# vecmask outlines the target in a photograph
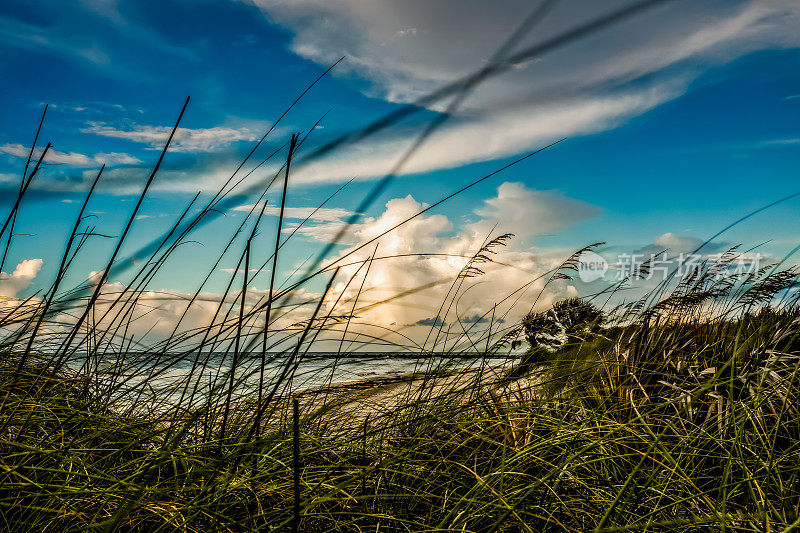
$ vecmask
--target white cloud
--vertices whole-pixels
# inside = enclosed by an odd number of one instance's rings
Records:
[[[110,64],[111,60],[107,53],[105,52],[95,44],[90,47],[75,50],[76,54],[101,67],[106,67]]]
[[[41,101],[38,105],[43,106],[47,104],[51,110],[58,110],[62,112],[79,114],[79,113],[102,114],[112,111],[125,111],[126,108],[120,104],[109,102],[99,101],[79,102],[81,103],[69,102],[54,103]]]
[[[126,165],[137,165],[142,163],[143,161],[129,154],[116,152],[111,152],[109,153],[98,153],[93,158],[95,162],[103,163],[109,166]]]
[[[698,253],[704,255],[717,253],[725,251],[732,247],[731,243],[723,241],[715,241],[704,245],[705,241],[696,237],[668,232],[655,238],[652,244],[647,245],[634,251],[634,253],[642,254],[645,259],[651,254],[656,254],[661,257],[662,252],[666,252],[668,257],[677,257],[683,254],[689,254]]]
[[[30,286],[43,265],[43,260],[38,258],[25,260],[19,263],[11,274],[0,272],[0,297],[7,298],[16,298],[20,292]]]
[[[433,3],[423,0],[377,0],[366,6],[359,0],[253,0],[269,18],[289,28],[295,33],[291,45],[294,52],[321,63],[329,63],[343,55],[348,58],[345,67],[372,81],[374,89],[396,101],[407,101],[443,83],[475,70],[505,41],[535,6],[525,0],[508,0],[500,10],[494,4],[479,1],[445,0]],[[500,81],[484,97],[495,99],[501,84],[505,95],[522,94],[560,87],[573,93],[579,88],[652,72],[691,57],[712,61],[726,60],[751,50],[768,47],[797,45],[800,38],[796,32],[800,8],[793,0],[708,1],[700,2],[681,0],[634,17],[544,57],[532,67],[516,71],[511,79]],[[633,3],[628,0],[616,0],[600,3],[589,0],[573,0],[561,3],[514,51],[541,42],[566,30]]]
[[[232,291],[223,298],[222,294],[205,291],[194,294],[171,289],[147,290],[133,296],[123,283],[117,281],[104,283],[94,308],[94,327],[99,331],[118,331],[122,320],[124,330],[144,347],[170,339],[177,343],[182,337],[185,348],[196,344],[205,330],[210,329],[210,338],[221,334],[217,341],[222,347],[231,340],[236,330],[234,324],[239,313],[229,314],[228,310],[235,304],[238,312],[239,291]],[[297,333],[297,327],[290,331],[290,326],[308,318],[313,307],[322,295],[302,289],[291,292],[294,303],[300,305],[288,310],[275,306],[273,317],[274,330],[281,338],[286,334]],[[246,314],[263,301],[268,291],[248,286],[245,309]],[[76,321],[75,313],[65,313],[57,316],[49,330],[62,333]],[[247,321],[254,334],[263,328],[263,314],[258,314]],[[101,272],[90,272],[89,279],[95,285],[100,278]],[[12,300],[7,303],[19,306],[20,300]],[[112,308],[122,292],[126,295]],[[216,313],[222,303],[222,311]]]
[[[454,167],[465,164],[488,160],[517,153],[541,146],[563,136],[592,133],[611,128],[628,118],[659,105],[677,94],[675,87],[661,86],[655,88],[613,97],[590,97],[568,101],[544,107],[527,106],[457,120],[439,131],[420,148],[402,170],[402,175]],[[355,145],[330,157],[315,161],[296,170],[293,178],[295,182],[340,181],[354,176],[361,179],[376,177],[387,173],[410,145],[411,138],[392,135],[384,135],[363,145]]]
[[[553,192],[528,189],[523,183],[505,182],[498,187],[497,196],[486,200],[483,206],[475,212],[483,218],[469,227],[475,234],[484,235],[493,227],[502,232],[513,232],[518,238],[525,239],[555,232],[564,228],[601,215],[601,209],[584,202],[565,197]]]
[[[101,270],[97,271],[90,271],[90,272],[87,279],[91,284],[96,285],[99,283],[102,278],[105,271],[106,270]]]
[[[108,166],[133,165],[142,163],[141,160],[129,154],[116,152],[106,153],[100,153],[90,156],[76,152],[61,152],[56,150],[50,149],[46,155],[44,161],[50,163],[55,163],[64,164],[75,167],[95,167],[104,164]],[[16,157],[27,158],[29,154],[30,148],[20,144],[12,144],[8,143],[0,146],[0,153],[5,153]],[[34,152],[32,160],[35,161],[41,156],[42,148],[37,148]]]
[[[701,239],[689,236],[683,236],[668,232],[659,236],[654,240],[654,244],[659,247],[669,250],[672,254],[687,253],[694,252],[703,242]]]
[[[764,145],[771,146],[792,146],[800,144],[800,138],[786,138],[784,139],[780,139],[768,141],[764,143]]]
[[[226,273],[231,274],[235,273],[240,274],[247,272],[249,276],[252,276],[263,271],[263,269],[254,269],[248,270],[242,269],[224,268],[220,268],[219,270]]]
[[[504,247],[495,247],[494,262],[479,265],[485,274],[467,280],[453,307],[439,314],[441,320],[452,325],[458,324],[458,317],[473,317],[491,310],[495,303],[499,304],[496,316],[511,321],[519,318],[530,309],[536,294],[544,287],[545,278],[535,279],[565,259],[558,254],[544,254],[530,247],[524,240],[555,228],[564,227],[595,215],[596,208],[552,193],[531,190],[518,183],[503,183],[498,189],[497,196],[487,199],[476,212],[482,219],[457,229],[445,215],[426,213],[406,223],[378,240],[377,255],[381,259],[373,261],[358,306],[368,306],[355,328],[365,332],[374,326],[396,329],[402,325],[404,333],[421,343],[428,329],[417,324],[430,322],[447,296],[450,285],[468,261],[488,239],[507,231],[518,233],[523,238],[514,238]],[[338,257],[344,256],[425,207],[410,196],[387,201],[383,214],[351,227],[349,245]],[[375,247],[371,244],[345,257],[340,280],[355,276],[360,262],[368,260]],[[575,287],[560,281],[549,286],[537,305],[544,308],[557,299],[576,294]],[[328,299],[332,301],[345,292],[343,300],[348,302],[360,288],[359,280],[345,291],[346,280],[336,283]],[[531,225],[524,216],[502,217],[503,227],[492,230],[499,218],[501,210],[518,210],[529,215],[533,221],[549,221]],[[522,298],[501,302],[507,295],[530,283]],[[575,212],[550,210],[557,205],[577,208]],[[387,299],[391,301],[371,307]]]
[[[206,152],[218,150],[238,141],[253,141],[259,139],[263,134],[262,129],[247,126],[239,127],[217,126],[218,127],[193,129],[187,128],[178,128],[172,142],[170,150],[174,152]],[[173,127],[135,124],[130,127],[123,129],[101,122],[89,122],[88,127],[84,128],[82,132],[108,137],[128,140],[134,142],[147,144],[149,149],[162,150]]]
[[[311,221],[318,222],[333,222],[340,221],[354,214],[354,213],[342,208],[333,208],[293,207],[287,206],[284,210],[284,218],[304,220],[307,218]],[[255,213],[259,213],[262,205],[260,202],[258,205],[254,204],[243,205],[233,208],[233,211],[243,211],[248,212],[255,207]],[[268,205],[264,210],[264,216],[279,216],[280,212],[280,207],[276,205]]]
[[[502,232],[511,231],[521,236],[496,249],[495,262],[480,264],[486,274],[465,280],[456,303],[440,316],[449,326],[456,327],[460,318],[483,329],[487,324],[476,319],[497,303],[496,317],[510,324],[530,309],[535,297],[544,288],[544,280],[536,277],[557,265],[569,252],[552,254],[531,248],[525,239],[579,222],[597,214],[597,210],[587,204],[549,192],[531,190],[518,183],[502,183],[496,195],[486,199],[476,213],[481,219],[458,227],[444,214],[425,213],[379,238],[378,259],[371,265],[357,311],[358,318],[349,326],[352,334],[386,334],[386,328],[408,335],[420,344],[428,331],[427,327],[415,324],[435,316],[453,280],[486,240]],[[201,293],[188,313],[186,307],[192,295],[173,290],[162,289],[143,292],[131,313],[130,333],[145,344],[162,340],[171,334],[179,318],[185,314],[179,332],[208,327],[221,298],[219,294]],[[352,226],[340,257],[416,214],[426,206],[410,196],[388,200],[382,213]],[[369,245],[344,259],[340,274],[327,298],[323,313],[348,314],[365,269],[358,270],[359,262],[367,260],[375,248]],[[306,319],[321,295],[300,287],[292,294],[292,301],[300,307],[276,305],[278,319],[273,328],[275,332]],[[41,259],[30,259],[19,264],[13,273],[0,275],[0,294],[19,305],[18,294],[30,285],[42,266]],[[122,315],[113,310],[106,319],[99,321],[124,285],[116,280],[104,283],[97,306],[98,328],[112,328]],[[576,294],[575,288],[562,280],[547,287],[537,305],[544,308],[557,299]],[[257,272],[252,269],[246,309],[251,309],[266,296],[264,275],[251,279]],[[350,212],[330,209],[309,222],[309,227],[326,231]],[[527,290],[516,304],[514,299],[501,302],[504,297],[527,284]],[[75,320],[65,312],[54,321],[53,329],[60,323],[65,329]],[[88,272],[88,281],[95,286],[102,277],[102,271]],[[290,217],[307,217],[309,208],[300,207],[290,212]],[[227,311],[239,295],[234,291],[226,297],[223,308]],[[518,211],[529,216],[501,216],[509,211]],[[263,317],[254,317],[250,325],[258,326]],[[323,338],[337,337],[335,332],[323,334]],[[242,274],[223,267],[225,274]],[[341,296],[339,307],[333,308],[333,302]],[[355,282],[346,288],[347,280],[354,277]],[[393,342],[402,338],[392,334]],[[499,220],[503,225],[493,228]]]
[[[216,192],[219,188],[231,174],[231,164],[222,164],[211,162],[203,168],[191,167],[179,169],[161,169],[152,189],[167,192],[183,192],[190,191],[195,192],[199,190]],[[126,195],[139,194],[141,190],[142,171],[141,167],[118,167],[105,171],[99,186],[105,192],[116,195]],[[96,169],[82,171],[81,182],[59,181],[51,181],[47,183],[49,190],[84,191],[96,175]]]
[[[285,207],[284,214],[283,232],[288,234],[294,233],[308,237],[321,242],[330,242],[337,236],[341,229],[346,227],[348,219],[356,213],[342,208]],[[259,213],[262,203],[237,206],[232,211],[249,211],[256,206],[254,213]],[[280,207],[276,205],[268,205],[264,211],[264,216],[280,216]],[[352,228],[348,228],[347,235],[344,236],[344,241],[348,242]]]
[[[800,46],[800,4],[790,0],[750,0],[697,2],[677,0],[511,69],[483,83],[464,103],[444,130],[437,132],[406,166],[404,173],[421,172],[506,156],[533,148],[558,137],[605,131],[684,93],[691,81],[708,68],[758,49]],[[271,19],[294,32],[291,47],[296,54],[326,65],[345,55],[346,61],[334,72],[358,75],[372,83],[366,92],[392,101],[408,102],[481,67],[534,6],[526,0],[510,0],[500,9],[492,2],[452,0],[377,0],[366,5],[361,0],[251,0]],[[305,181],[338,180],[353,177],[370,178],[387,172],[412,140],[406,134],[386,135],[299,169],[298,178]],[[632,2],[625,0],[602,2],[576,0],[560,3],[514,51],[528,47]],[[437,102],[431,107],[441,110],[448,102]]]
[[[524,242],[534,237],[549,234],[600,215],[602,211],[597,207],[578,200],[565,197],[554,191],[540,191],[527,188],[522,182],[504,182],[497,189],[497,195],[484,200],[482,205],[474,213],[480,217],[478,221],[466,225],[459,229],[459,235],[469,243],[464,249],[485,238],[489,233],[513,233],[519,241]],[[369,240],[415,214],[427,205],[418,202],[410,196],[390,200],[386,205],[386,212],[379,218],[368,217],[362,222],[350,225],[340,242],[352,244]],[[314,217],[297,232],[323,242],[329,242],[345,227],[347,218],[354,213],[345,210],[331,209],[329,213]],[[426,233],[433,229],[443,232],[453,230],[452,225],[444,216],[426,216],[404,224],[402,232],[408,233],[414,227]],[[296,218],[304,218],[311,212],[311,208],[297,208]],[[414,247],[422,243],[421,238],[413,238]],[[397,249],[396,253],[407,253],[410,251]],[[272,214],[278,213],[276,208]]]

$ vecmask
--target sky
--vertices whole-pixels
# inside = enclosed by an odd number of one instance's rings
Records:
[[[541,309],[561,297],[595,293],[632,254],[688,253],[737,219],[800,190],[800,4],[790,0],[667,0],[576,37],[569,32],[637,2],[615,1],[341,0],[43,0],[36,3],[8,0],[0,4],[0,206],[5,216],[16,200],[28,153],[45,104],[48,108],[38,143],[53,145],[23,199],[0,277],[0,296],[11,301],[38,296],[52,283],[72,225],[92,180],[105,165],[82,226],[94,229],[70,268],[66,286],[76,286],[103,270],[187,96],[192,99],[120,253],[137,264],[145,260],[143,248],[167,231],[199,192],[195,208],[212,198],[266,132],[273,129],[236,177],[247,176],[209,221],[196,229],[147,286],[166,302],[141,323],[147,331],[165,329],[182,308],[171,300],[196,292],[228,240],[284,162],[291,134],[304,138],[290,173],[283,235],[289,237],[276,272],[279,286],[305,270],[349,219],[354,223],[328,252],[325,265],[346,257],[327,300],[352,296],[369,257],[397,256],[373,261],[364,285],[365,302],[378,302],[420,286],[412,295],[364,310],[363,321],[423,338],[430,324],[480,318],[500,306],[509,323],[537,304]],[[789,199],[730,228],[702,250],[705,255],[737,246],[764,261],[780,261],[799,244],[800,199]],[[581,247],[595,242],[610,266],[605,279],[590,283],[577,279],[544,285],[541,276]],[[470,279],[464,298],[441,310],[451,283],[482,244],[503,233],[513,233],[478,279]],[[253,243],[253,263],[264,264],[275,244],[282,177],[268,190],[264,217]],[[220,298],[233,274],[248,232],[244,230],[201,288],[209,301]],[[463,94],[428,99],[440,88],[488,67],[500,65]],[[476,180],[556,141],[560,142],[500,172],[439,205],[440,200]],[[364,138],[351,135],[399,110],[413,111]],[[251,280],[253,295],[267,292],[270,267]],[[310,301],[324,289],[328,273],[302,287]],[[108,272],[108,288],[125,285],[131,270]],[[435,207],[374,242],[383,231],[435,203]],[[431,123],[439,126],[408,158],[404,155]],[[315,158],[316,150],[343,136],[347,141]],[[208,319],[205,303],[196,310],[195,324]]]

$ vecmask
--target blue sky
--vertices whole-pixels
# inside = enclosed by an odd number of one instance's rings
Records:
[[[0,112],[0,189],[4,209],[12,204],[42,106],[50,104],[40,140],[53,142],[53,152],[26,196],[0,286],[3,296],[26,297],[51,281],[70,226],[91,179],[104,162],[107,169],[89,209],[98,232],[118,236],[186,95],[192,95],[178,138],[148,196],[124,251],[130,254],[166,229],[198,191],[207,199],[297,95],[341,56],[345,59],[298,103],[256,153],[265,155],[284,144],[293,132],[305,133],[323,114],[328,113],[302,149],[307,152],[346,132],[354,131],[452,80],[482,67],[531,10],[530,2],[383,1],[270,1],[104,0],[23,2],[12,0],[0,5],[0,75],[4,81]],[[494,230],[517,234],[505,253],[522,268],[513,276],[498,274],[502,287],[475,291],[477,301],[511,289],[575,248],[605,240],[609,255],[667,243],[678,251],[710,236],[734,220],[778,198],[800,191],[800,35],[800,8],[791,1],[722,1],[670,2],[511,68],[479,86],[415,155],[333,254],[346,253],[397,217],[431,203],[520,155],[564,137],[566,141],[484,182],[430,212],[384,247],[397,253],[470,253]],[[353,180],[295,235],[280,264],[283,279],[320,249],[430,119],[447,107],[444,99],[373,137],[297,169],[289,186],[290,228],[346,181]],[[191,294],[245,212],[232,207],[252,204],[255,198],[244,194],[220,217],[197,232],[151,284],[153,288]],[[759,245],[768,257],[780,258],[798,244],[799,200],[789,201],[745,222],[720,238],[721,244]],[[515,46],[521,50],[631,2],[562,1]],[[408,265],[399,261],[375,270],[376,282],[399,290],[460,264]],[[114,240],[95,236],[77,258],[69,281],[76,284],[104,265]],[[408,324],[429,315],[435,304],[413,310],[389,309],[380,321]],[[273,244],[276,218],[269,211],[254,248],[263,257]],[[254,190],[278,169],[270,163],[254,172],[241,191]],[[220,292],[231,272],[219,269],[205,290]],[[14,266],[33,259],[42,260],[21,270],[14,280]],[[224,258],[221,269],[233,269],[237,255]],[[563,287],[552,298],[584,289]],[[268,195],[269,205],[275,205],[277,188]],[[265,290],[266,276],[253,284]],[[308,288],[319,292],[321,280]]]

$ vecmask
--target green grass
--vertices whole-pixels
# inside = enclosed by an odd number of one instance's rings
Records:
[[[301,530],[319,531],[790,531],[800,523],[800,418],[798,396],[798,312],[792,309],[725,321],[685,323],[645,328],[640,324],[617,328],[612,336],[562,350],[522,376],[494,385],[466,383],[422,403],[408,401],[397,409],[354,422],[359,405],[340,404],[335,409],[352,415],[342,418],[302,400],[300,431]],[[258,439],[248,439],[250,405],[231,406],[231,430],[225,439],[204,438],[197,422],[209,416],[210,405],[182,415],[121,416],[92,393],[85,377],[36,378],[42,371],[34,365],[15,378],[12,364],[2,371],[0,507],[5,525],[12,530],[51,531],[115,528],[144,531],[270,530],[288,528],[293,512],[292,428],[287,402],[281,402]]]

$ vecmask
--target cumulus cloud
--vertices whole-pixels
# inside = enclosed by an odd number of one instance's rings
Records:
[[[720,64],[755,50],[800,45],[800,4],[791,0],[750,0],[697,2],[677,0],[552,52],[518,65],[478,87],[452,117],[448,126],[433,136],[408,164],[404,172],[419,172],[490,159],[533,148],[557,137],[605,131],[684,93],[690,82],[709,66]],[[336,71],[368,80],[368,94],[397,102],[410,102],[432,90],[481,68],[535,6],[525,0],[509,0],[500,10],[491,2],[452,0],[377,0],[366,5],[359,0],[248,0],[260,7],[268,18],[292,30],[291,48],[296,54],[326,65],[345,55],[347,61]],[[375,176],[386,172],[411,140],[408,136],[397,132],[302,169],[302,179],[312,181]],[[540,43],[568,29],[632,3],[628,0],[601,2],[574,0],[560,3],[514,51]],[[441,110],[448,102],[435,102],[430,107]]]
[[[529,310],[546,280],[542,275],[559,264],[565,257],[542,253],[525,240],[557,227],[564,227],[584,220],[596,212],[591,206],[561,196],[556,193],[531,190],[518,183],[504,183],[498,189],[497,195],[487,199],[476,212],[481,218],[476,222],[457,228],[445,215],[425,213],[378,239],[377,245],[360,246],[426,207],[411,196],[389,200],[382,214],[352,226],[347,247],[338,257],[348,255],[341,270],[342,280],[365,275],[358,271],[359,264],[375,254],[359,298],[360,320],[353,326],[359,331],[367,331],[372,326],[393,329],[405,324],[403,334],[422,343],[430,326],[441,326],[459,329],[477,324],[488,325],[479,318],[498,304],[495,323],[518,319]],[[440,311],[441,303],[454,296],[451,287],[471,257],[491,238],[504,231],[518,232],[523,237],[509,241],[507,246],[494,248],[493,263],[479,265],[484,274],[459,281],[458,297]],[[549,306],[554,300],[577,294],[576,289],[563,281],[550,284],[536,304],[540,307]],[[510,209],[509,204],[527,214],[534,220],[543,222],[533,228],[522,216],[509,218],[502,230],[495,227],[499,209]],[[347,287],[346,281],[336,282],[329,297],[349,302],[359,290],[361,279]],[[580,207],[582,214],[565,211],[541,211],[547,202]],[[516,297],[504,300],[511,293]]]
[[[495,334],[502,328],[497,325],[515,321],[533,306],[546,307],[558,299],[577,294],[575,287],[563,279],[545,286],[546,274],[570,253],[550,254],[532,247],[529,239],[546,232],[581,222],[598,213],[594,207],[551,191],[534,191],[519,183],[504,183],[476,211],[477,221],[457,226],[444,214],[426,213],[381,236],[375,245],[360,247],[427,207],[410,195],[388,201],[381,213],[352,226],[342,250],[328,262],[343,258],[339,275],[325,301],[323,314],[348,315],[359,292],[355,315],[348,332],[363,339],[388,336],[388,341],[414,347],[423,343],[431,327],[451,328],[455,337],[464,329],[479,330],[490,326],[483,314],[492,313]],[[180,319],[179,332],[186,333],[211,325],[214,332],[240,294],[235,290],[225,297],[205,291],[187,311],[192,294],[162,289],[141,292],[130,314],[129,333],[145,344],[167,339]],[[289,331],[308,318],[321,294],[299,287],[288,300],[275,305],[273,331]],[[30,259],[19,264],[12,274],[0,275],[0,295],[18,303],[19,293],[29,286],[43,265],[41,259]],[[114,330],[124,315],[118,308],[102,319],[125,285],[117,281],[106,281],[101,289],[95,314],[98,328]],[[493,262],[480,264],[483,275],[460,279],[459,274],[487,240],[506,230],[522,236],[494,249]],[[252,309],[267,296],[264,277],[251,270],[245,310]],[[333,209],[313,216],[309,228],[328,228],[350,212]],[[69,328],[76,318],[66,312],[55,319],[53,327]],[[530,217],[503,217],[504,226],[495,228],[502,212],[516,209]],[[103,271],[91,271],[87,278],[93,291],[102,278]],[[308,217],[308,208],[300,207],[288,212],[290,217]],[[249,323],[255,333],[263,324],[264,316],[254,316]],[[321,339],[339,338],[335,326],[332,333],[322,334]],[[212,318],[221,302],[224,310],[212,323]],[[241,276],[241,270],[223,269],[227,274]],[[358,269],[376,253],[369,268]],[[369,271],[362,288],[362,277]],[[455,282],[458,290],[450,290]],[[442,302],[450,302],[442,309]]]
[[[92,327],[98,332],[106,332],[104,342],[126,344],[121,337],[124,331],[128,339],[134,339],[141,349],[169,341],[172,348],[188,348],[197,344],[207,331],[222,350],[235,336],[238,313],[230,314],[230,308],[238,309],[241,292],[233,290],[225,295],[209,291],[202,291],[196,294],[170,289],[154,289],[133,293],[121,281],[105,282],[99,291],[92,315]],[[321,294],[302,289],[290,292],[295,305],[286,311],[277,305],[273,308],[272,323],[278,337],[288,336],[292,343],[291,334],[299,331],[296,324],[308,319]],[[75,324],[86,301],[82,300],[66,308],[43,328],[42,339],[50,335],[59,336],[69,331]],[[263,302],[268,291],[248,286],[245,307],[246,315]],[[33,310],[39,301],[24,306],[19,298],[12,297],[0,302],[0,308],[13,309],[19,317]],[[248,332],[254,335],[263,329],[264,313],[257,313],[248,318]],[[96,290],[102,271],[88,274],[92,291]]]
[[[752,273],[765,264],[776,262],[774,258],[757,250],[745,252],[736,247],[731,242],[716,241],[703,245],[705,240],[694,236],[669,232],[656,236],[649,244],[623,247],[613,246],[599,248],[589,257],[590,261],[606,261],[607,269],[600,271],[598,277],[593,276],[581,282],[581,276],[574,276],[577,287],[582,294],[592,294],[606,289],[609,283],[618,283],[626,279],[625,291],[610,296],[610,304],[615,304],[634,301],[650,292],[666,281],[676,283],[698,266],[703,265],[709,268],[725,256],[730,262],[729,273]]]
[[[519,238],[527,238],[554,232],[583,221],[599,216],[601,212],[599,208],[581,201],[565,197],[551,191],[540,191],[529,189],[522,183],[514,182],[505,182],[498,187],[497,196],[487,199],[476,212],[483,220],[470,226],[473,233],[485,235],[492,226],[513,233]]]
[[[141,164],[141,160],[129,154],[116,152],[106,153],[98,153],[93,156],[88,156],[84,154],[76,152],[62,152],[51,149],[46,154],[44,161],[48,163],[56,163],[63,164],[75,167],[97,167],[104,164],[108,166],[134,165]],[[30,152],[30,148],[20,144],[8,143],[0,146],[0,153],[4,153],[21,158],[27,158]],[[35,149],[32,160],[36,161],[41,155],[43,149]]]
[[[170,150],[174,152],[202,152],[217,151],[235,142],[258,140],[263,134],[262,129],[245,126],[240,127],[218,126],[210,128],[178,128],[172,142]],[[173,128],[169,126],[158,126],[135,124],[123,129],[101,122],[92,121],[86,128],[82,129],[83,132],[113,138],[123,139],[138,143],[146,144],[148,149],[161,150]]]
[[[20,292],[29,287],[32,282],[35,278],[43,265],[43,260],[38,258],[33,259],[27,259],[19,263],[11,274],[0,272],[0,297],[12,299],[17,297]]]

